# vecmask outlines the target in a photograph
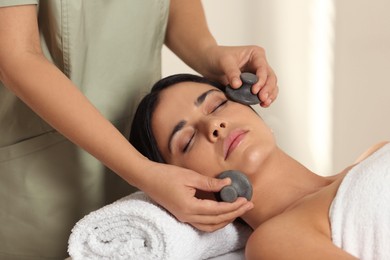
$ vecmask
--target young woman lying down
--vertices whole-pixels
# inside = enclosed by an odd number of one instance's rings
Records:
[[[246,259],[377,259],[390,259],[390,198],[390,144],[383,142],[375,145],[362,155],[356,163],[347,167],[341,172],[329,177],[324,177],[311,171],[279,148],[271,130],[251,107],[231,101],[224,95],[224,86],[194,75],[181,74],[168,77],[157,82],[149,94],[145,96],[139,106],[133,122],[130,140],[137,149],[151,160],[179,166],[194,170],[202,174],[215,177],[225,170],[239,170],[248,177],[253,187],[253,209],[241,217],[254,230],[246,245]],[[199,194],[200,197],[213,194]]]

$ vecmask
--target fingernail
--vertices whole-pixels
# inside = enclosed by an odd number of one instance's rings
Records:
[[[227,177],[223,179],[223,181],[226,185],[230,185],[231,183],[231,179],[228,177]]]
[[[234,78],[232,81],[232,85],[235,87],[239,87],[241,85],[241,81],[237,78]]]
[[[253,94],[257,94],[260,90],[260,86],[256,85],[253,87],[252,88],[252,92]]]

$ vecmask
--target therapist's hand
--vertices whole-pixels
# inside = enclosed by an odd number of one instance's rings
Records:
[[[188,223],[200,230],[208,232],[212,232],[225,226],[239,217],[249,210],[253,208],[253,202],[248,202],[245,198],[240,198],[233,203],[219,202],[211,200],[199,199],[195,197],[196,190],[200,190],[212,192],[216,192],[226,185],[230,184],[230,179],[221,180],[207,177],[190,170],[170,165],[153,163],[145,169],[145,178],[146,182],[140,188],[152,198],[175,216],[179,221]]]
[[[214,45],[207,50],[206,63],[203,68],[207,69],[202,74],[207,77],[213,78],[218,80],[225,84],[229,84],[234,88],[239,88],[242,84],[240,77],[241,72],[250,72],[256,74],[260,80],[252,86],[252,93],[257,94],[261,102],[261,107],[268,107],[277,98],[278,92],[277,78],[273,70],[268,63],[264,49],[258,46],[222,46]]]

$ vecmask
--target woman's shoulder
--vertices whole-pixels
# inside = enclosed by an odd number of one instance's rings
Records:
[[[367,158],[378,150],[390,142],[388,141],[382,141],[372,146],[359,156],[356,160],[354,164],[360,163],[362,161]]]
[[[340,179],[342,180],[349,171],[358,164],[366,159],[371,155],[386,145],[390,143],[389,141],[383,141],[373,145],[364,152],[356,159],[352,165],[350,165],[342,170],[342,171],[334,175],[327,177],[330,180],[336,180]]]
[[[340,249],[335,247],[332,242],[329,227],[329,221],[327,211],[323,206],[315,206],[315,199],[309,199],[311,202],[304,203],[300,206],[272,218],[268,220],[255,229],[248,241],[246,247],[246,255],[247,259],[309,259],[313,258],[320,259],[336,259],[332,256],[341,255],[345,256],[345,252],[340,252]],[[323,253],[322,257],[318,258],[318,252],[319,248]]]

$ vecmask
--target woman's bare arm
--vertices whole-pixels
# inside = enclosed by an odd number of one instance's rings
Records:
[[[359,156],[354,163],[356,164],[362,161],[368,157],[376,151],[383,147],[385,145],[389,143],[388,141],[385,141],[378,143],[369,148],[369,149]]]
[[[246,248],[246,259],[249,260],[273,259],[284,260],[300,260],[304,259],[317,260],[355,260],[358,259],[334,245],[329,237],[310,226],[310,219],[299,225],[292,222],[285,218],[281,218],[264,224],[256,229],[249,239]]]

